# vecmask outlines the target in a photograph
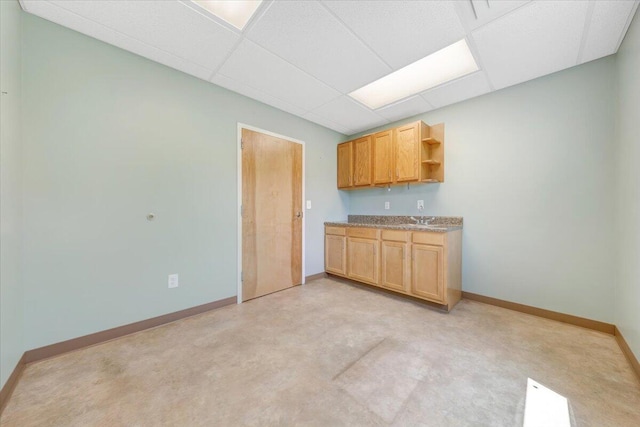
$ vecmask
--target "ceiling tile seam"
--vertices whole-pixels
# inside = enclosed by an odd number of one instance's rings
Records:
[[[236,30],[239,34],[239,39],[232,47],[224,58],[213,71],[208,80],[211,81],[220,70],[230,58],[242,42],[247,38],[246,35],[259,19],[263,17],[269,9],[273,3],[273,1],[266,1],[259,9],[250,20],[242,31]],[[181,0],[182,4],[186,0]]]
[[[258,8],[250,18],[241,32],[243,36],[249,32],[256,24],[259,20],[263,18],[264,16],[274,3],[274,0],[263,0],[262,5],[258,7]]]
[[[419,95],[431,108],[432,109],[427,111],[433,111],[431,110],[438,109],[427,99],[426,98],[424,92]]]
[[[519,10],[532,5],[535,4],[535,1],[541,1],[539,0],[530,0],[513,9],[509,10],[502,14],[497,16],[490,20],[471,30],[465,26],[469,33],[472,33],[484,28],[488,25],[500,20],[504,19]],[[463,25],[464,27],[464,21],[462,18]],[[588,0],[593,1],[595,0]]]
[[[242,35],[240,37],[232,47],[227,53],[223,59],[218,65],[212,72],[210,75],[208,80],[211,81],[215,76],[231,57],[235,52],[236,50],[245,38],[245,37],[246,36]]]
[[[481,56],[473,37],[473,33],[468,26],[464,18],[461,16],[462,12],[460,8],[462,7],[462,2],[456,2],[454,9],[456,13],[461,24],[465,31],[465,39],[470,50],[479,68],[479,71],[483,71],[488,84],[491,91],[495,91],[495,87],[491,78],[485,67]]]
[[[630,25],[633,20],[640,3],[640,0],[635,0],[635,5],[633,6],[630,14],[620,36],[614,53],[617,53],[628,31],[628,29]]]
[[[352,132],[352,130],[341,125],[331,120],[321,117],[320,118],[327,123],[331,124],[335,128],[328,128],[336,131],[335,127],[336,128],[342,128],[339,132],[346,136],[349,135],[344,133],[343,134],[342,130],[349,132]],[[321,126],[326,127],[328,127],[320,123],[314,121],[308,117],[306,116],[311,112],[307,112],[302,118],[306,120]]]
[[[262,49],[270,55],[272,55],[276,57],[300,72],[337,93],[339,94],[326,102],[317,106],[310,110],[301,107],[299,108],[308,112],[325,105],[345,95],[345,94],[327,83],[301,69],[294,64],[275,53],[243,35],[240,42],[233,48],[231,52],[214,72],[211,76],[209,80],[210,81],[217,75],[223,66],[233,54],[241,42],[246,39],[249,43],[254,43],[258,48]],[[232,77],[225,74],[219,74],[226,77],[234,79]],[[259,89],[255,88],[255,89],[268,95],[267,93]],[[275,98],[280,99],[275,96],[269,95]],[[291,103],[283,100],[290,105]],[[253,88],[252,86],[246,85],[248,86]]]
[[[202,9],[202,7],[194,3],[190,0],[178,0],[177,2],[181,4],[185,7],[217,25],[239,35],[242,32],[230,24],[220,18],[214,18],[211,13],[208,13]]]
[[[587,7],[587,11],[585,15],[585,19],[580,46],[578,52],[575,65],[580,65],[583,61],[584,51],[589,36],[593,14],[595,6],[595,1],[590,1]]]
[[[94,24],[114,33],[118,34],[123,37],[137,42],[147,47],[164,53],[175,58],[190,64],[195,65],[205,70],[211,70],[209,67],[192,61],[160,48],[149,44],[136,38],[121,32],[103,24],[76,13],[55,3],[53,3],[47,0],[47,3],[54,7],[62,9],[68,13],[74,15],[82,20],[88,21],[94,23]],[[159,63],[159,62],[143,56],[143,55],[133,52],[87,34],[81,33],[86,36],[103,42],[133,54],[154,62]],[[60,24],[56,24],[67,28],[71,28]],[[33,15],[37,15],[34,13],[29,11]],[[43,17],[41,18],[49,20]],[[160,64],[166,66],[165,64]]]
[[[301,110],[303,115],[313,111],[294,104],[288,101],[284,100],[277,96],[266,92],[263,90],[250,85],[243,82],[240,82],[234,78],[225,74],[220,74],[220,75],[255,91],[268,97],[272,98],[285,104],[296,108],[297,109]],[[257,99],[257,101],[270,105],[265,101]],[[210,80],[210,83],[220,86],[220,85]],[[241,94],[242,95],[250,98],[256,100],[255,98],[251,98],[250,96]],[[276,107],[272,105],[272,107],[280,109],[281,108]],[[225,88],[234,92],[234,90]]]
[[[493,91],[496,89],[491,78],[489,74],[484,65],[484,63],[476,44],[475,40],[472,33],[468,33],[467,37],[465,38],[470,49],[478,66],[478,70],[483,72],[488,83],[490,90]]]
[[[318,1],[321,7],[323,8],[335,19],[365,47],[368,50],[385,65],[389,68],[389,73],[396,71],[390,64],[386,61],[358,35],[340,18],[330,9],[322,2]]]

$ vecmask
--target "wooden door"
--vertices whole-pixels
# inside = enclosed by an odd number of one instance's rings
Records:
[[[388,130],[377,133],[372,137],[373,141],[373,184],[384,184],[393,182],[393,171],[394,167],[393,162],[393,130]]]
[[[352,142],[348,141],[337,145],[337,178],[338,188],[347,188],[352,187],[353,165],[352,146]]]
[[[408,291],[408,279],[409,266],[408,259],[409,257],[407,252],[408,246],[406,243],[399,242],[381,241],[381,275],[380,282],[381,286],[391,289],[404,292]]]
[[[372,150],[371,137],[367,136],[353,141],[353,151],[354,157],[353,161],[354,169],[354,178],[353,182],[354,186],[367,186],[371,185],[372,179]]]
[[[439,246],[425,245],[414,245],[412,247],[412,271],[411,292],[417,296],[429,299],[436,302],[444,302],[443,259],[443,247]]]
[[[365,282],[378,285],[378,240],[348,237],[347,241],[348,261],[348,277]]]
[[[242,135],[243,146],[242,153],[242,299],[244,301],[301,284],[302,278],[302,145],[283,139],[249,130],[243,128]]]
[[[420,143],[420,122],[416,122],[408,125],[396,128],[395,160],[396,172],[396,182],[415,181],[419,179],[419,165]]]
[[[325,235],[325,271],[342,276],[347,276],[346,266],[347,262],[346,241],[346,236],[330,235]]]

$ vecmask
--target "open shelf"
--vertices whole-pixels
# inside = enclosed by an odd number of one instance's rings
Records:
[[[427,144],[430,145],[437,145],[441,144],[441,141],[431,137],[426,138],[422,139],[422,142]]]

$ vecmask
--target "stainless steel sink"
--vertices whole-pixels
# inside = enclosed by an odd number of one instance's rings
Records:
[[[403,226],[418,228],[444,228],[447,226],[436,224],[420,224],[413,223],[409,224],[400,224]]]

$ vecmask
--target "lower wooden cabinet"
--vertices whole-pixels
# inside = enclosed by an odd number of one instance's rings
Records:
[[[347,277],[356,280],[377,285],[379,268],[378,263],[378,240],[355,237],[347,237]]]
[[[325,268],[326,272],[440,304],[450,311],[461,298],[461,240],[462,230],[456,230],[445,233],[439,233],[423,231],[407,231],[352,227],[333,227],[327,226],[325,230]]]
[[[437,302],[444,302],[444,286],[443,273],[444,269],[443,260],[443,247],[417,244],[412,244],[411,262],[412,270],[411,293],[418,296]]]
[[[347,271],[346,267],[347,263],[346,238],[345,236],[325,234],[325,269],[327,272],[339,275],[346,275]]]
[[[409,286],[410,267],[408,263],[409,257],[408,248],[408,244],[400,242],[388,241],[381,241],[381,278],[380,285],[388,289],[406,292],[409,290]]]

